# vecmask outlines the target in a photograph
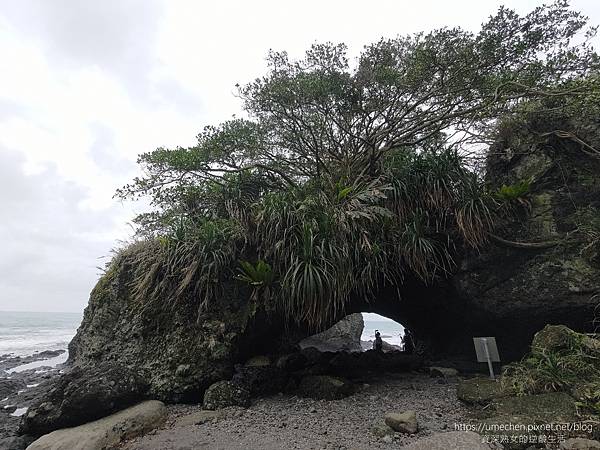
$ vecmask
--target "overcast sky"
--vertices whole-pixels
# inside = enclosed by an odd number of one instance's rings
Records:
[[[132,233],[128,223],[140,205],[122,204],[112,198],[114,191],[137,174],[136,155],[160,146],[192,145],[203,125],[215,124],[239,112],[240,103],[233,95],[235,83],[243,84],[264,73],[267,50],[285,50],[297,57],[314,42],[345,42],[354,56],[367,43],[383,38],[450,25],[474,30],[503,3],[525,13],[540,2],[527,0],[448,0],[298,1],[244,1],[220,0],[211,2],[166,0],[0,0],[0,306],[0,310],[47,311],[82,311],[109,251]],[[600,2],[596,0],[572,0],[572,5],[589,16],[592,23],[600,23]]]

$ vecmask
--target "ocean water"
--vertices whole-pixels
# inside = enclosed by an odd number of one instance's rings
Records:
[[[26,356],[46,350],[66,350],[69,342],[75,334],[83,315],[79,313],[16,312],[0,311],[0,355],[9,354],[16,356]]]
[[[375,340],[375,330],[379,330],[380,333],[383,340],[392,345],[401,345],[401,338],[404,333],[404,327],[400,324],[384,317],[378,318],[373,314],[363,314],[364,324],[363,332],[361,338],[361,340],[366,342]]]

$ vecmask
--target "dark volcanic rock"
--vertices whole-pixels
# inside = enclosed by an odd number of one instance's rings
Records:
[[[246,387],[234,381],[219,381],[219,382],[212,384],[206,391],[204,395],[203,405],[203,409],[214,410],[232,406],[240,406],[245,407],[250,404],[250,393]]]
[[[23,417],[21,428],[22,433],[38,435],[47,433],[57,429],[79,425],[99,418],[130,405],[142,398],[147,390],[147,384],[138,374],[125,367],[110,362],[106,362],[96,366],[83,368],[77,367],[61,376],[50,391],[40,400],[38,404],[30,408]]]
[[[303,377],[298,388],[301,395],[315,399],[335,400],[340,399],[352,394],[353,390],[353,386],[348,380],[338,377],[328,376],[311,375]]]
[[[246,387],[246,388],[252,396],[258,396],[278,393],[286,390],[289,382],[289,376],[287,372],[273,365],[240,365],[236,367],[236,372],[233,377],[233,381]]]
[[[0,400],[5,398],[12,394],[16,394],[20,390],[26,388],[26,383],[19,379],[0,379]]]

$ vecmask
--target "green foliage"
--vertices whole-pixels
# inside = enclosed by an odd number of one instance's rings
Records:
[[[259,260],[256,266],[242,262],[238,276],[263,293],[277,290],[278,306],[291,317],[319,327],[341,312],[352,295],[371,298],[382,283],[399,284],[406,274],[428,282],[453,270],[455,247],[464,244],[474,247],[484,244],[493,222],[491,200],[467,158],[473,145],[489,134],[499,116],[512,114],[526,101],[552,97],[589,98],[587,80],[598,66],[597,56],[586,43],[577,43],[578,34],[586,29],[586,19],[561,0],[523,16],[503,7],[475,34],[459,29],[446,29],[380,41],[366,47],[354,67],[349,64],[344,44],[314,44],[299,61],[291,60],[285,52],[269,53],[267,74],[239,89],[248,119],[234,119],[201,131],[196,145],[189,148],[158,149],[138,157],[145,174],[117,192],[122,199],[149,196],[154,210],[137,218],[140,234],[152,242],[140,257],[136,289],[140,302],[192,300],[202,307],[218,297],[221,284],[235,275],[235,262],[247,258]],[[502,195],[516,195],[507,187]]]
[[[564,391],[574,395],[580,399],[579,407],[595,412],[600,401],[600,342],[580,334],[571,331],[566,344],[560,348],[553,348],[541,346],[532,347],[531,353],[525,356],[520,362],[511,364],[505,368],[501,378],[503,388],[518,395],[527,395],[547,392]]]
[[[525,196],[530,193],[531,184],[531,180],[522,180],[510,185],[503,184],[493,195],[496,199],[506,202],[510,202],[524,199]]]
[[[270,286],[274,280],[274,274],[270,265],[262,260],[259,260],[255,266],[246,261],[240,261],[240,268],[238,268],[239,273],[236,278],[249,284],[256,287],[263,287]]]

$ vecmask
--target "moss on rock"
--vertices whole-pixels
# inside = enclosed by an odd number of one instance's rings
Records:
[[[501,384],[488,378],[472,378],[460,382],[457,387],[457,397],[465,403],[473,405],[474,404],[478,404],[483,405],[488,404],[493,400],[504,396],[508,394],[501,388]]]
[[[211,385],[206,391],[204,395],[203,408],[210,410],[214,410],[232,406],[238,406],[247,407],[250,403],[250,393],[243,385],[230,381],[220,381]]]

